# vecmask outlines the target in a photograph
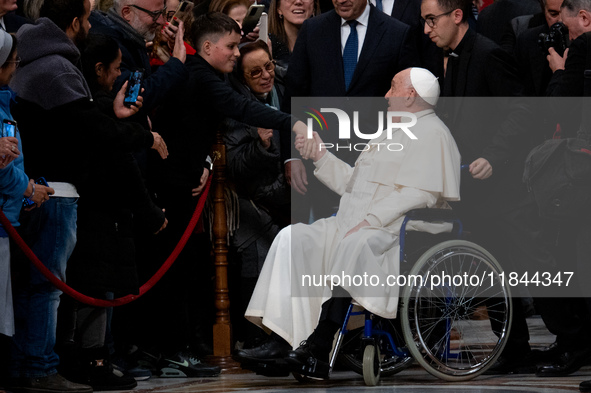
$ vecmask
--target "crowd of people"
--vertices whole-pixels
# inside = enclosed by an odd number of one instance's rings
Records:
[[[220,131],[227,148],[230,216],[237,222],[230,235],[230,275],[236,359],[246,365],[284,360],[285,367],[315,378],[327,378],[332,338],[340,327],[351,299],[383,318],[396,317],[399,293],[390,287],[378,296],[353,285],[321,289],[317,297],[291,293],[291,275],[300,270],[315,274],[374,272],[384,276],[398,272],[398,234],[405,212],[417,208],[454,208],[470,232],[471,238],[494,254],[506,271],[554,269],[558,266],[585,273],[591,229],[584,220],[556,224],[542,217],[522,178],[527,154],[546,139],[575,137],[581,125],[582,106],[533,102],[525,97],[580,97],[591,94],[585,88],[591,37],[591,0],[497,0],[478,14],[478,2],[461,0],[273,0],[265,3],[269,24],[243,34],[251,0],[205,0],[185,5],[178,0],[64,0],[24,1],[8,0],[0,4],[0,114],[4,123],[0,137],[0,205],[3,213],[47,268],[74,289],[103,301],[132,293],[161,266],[184,233],[213,169],[210,151]],[[215,377],[221,370],[200,360],[210,352],[213,311],[212,267],[208,224],[202,220],[168,273],[147,295],[125,307],[101,308],[63,295],[31,264],[0,225],[0,392],[84,392],[133,389],[139,380],[152,377]],[[517,291],[509,341],[488,374],[533,373],[541,377],[569,375],[591,361],[591,305],[586,297],[545,297]],[[412,138],[400,128],[387,136],[405,150],[327,151],[326,146],[340,143],[336,132],[313,132],[291,108],[296,97],[385,97],[389,112],[408,112],[416,118]],[[530,348],[526,315],[537,312],[557,341],[543,354]],[[568,32],[570,47],[562,51],[557,38],[541,49],[539,34],[555,35],[557,22]],[[141,94],[130,104],[124,101],[132,73],[142,74]],[[591,381],[584,381],[580,390],[591,391]],[[385,132],[370,142],[382,143]],[[14,135],[4,133],[16,124]]]

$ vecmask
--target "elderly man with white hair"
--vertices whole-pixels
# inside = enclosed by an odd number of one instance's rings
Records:
[[[315,149],[311,156],[316,168],[314,174],[323,183],[341,196],[337,216],[319,220],[311,225],[296,224],[281,231],[273,242],[245,315],[249,320],[273,334],[261,347],[238,351],[234,357],[244,365],[271,362],[284,357],[294,368],[314,358],[314,371],[308,376],[327,377],[329,368],[328,359],[334,336],[343,322],[351,298],[368,310],[384,318],[396,318],[399,288],[380,284],[373,286],[365,282],[361,285],[353,280],[341,280],[333,292],[333,282],[322,281],[324,285],[317,285],[318,279],[327,275],[358,277],[375,277],[372,282],[386,283],[387,276],[399,274],[399,232],[405,213],[412,209],[445,207],[448,200],[459,200],[460,156],[456,145],[449,131],[433,110],[439,96],[439,81],[428,71],[421,68],[409,68],[395,75],[386,97],[389,104],[388,112],[406,112],[414,115],[418,122],[409,129],[417,139],[412,139],[403,129],[393,129],[390,141],[386,132],[368,143],[370,147],[361,153],[353,167],[322,148],[322,139],[314,132]],[[426,223],[421,229],[434,233],[442,229]],[[295,147],[303,150],[305,141],[298,136]],[[390,150],[386,146],[394,143],[404,148]],[[306,276],[315,278],[313,283],[301,279]],[[302,345],[294,351],[288,351],[303,340]]]

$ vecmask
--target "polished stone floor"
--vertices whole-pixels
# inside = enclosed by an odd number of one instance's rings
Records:
[[[380,386],[370,387],[365,386],[362,377],[352,372],[334,372],[328,381],[304,383],[299,383],[292,377],[270,378],[256,375],[252,373],[238,374],[222,374],[219,378],[197,379],[164,379],[156,378],[140,383],[134,392],[175,393],[204,392],[218,393],[225,392],[260,392],[271,393],[287,391],[301,393],[352,392],[359,393],[397,393],[401,392],[418,393],[449,393],[453,392],[470,393],[491,393],[504,392],[508,393],[529,392],[546,393],[578,391],[578,385],[583,380],[591,379],[591,367],[586,367],[569,377],[557,378],[539,378],[534,375],[481,376],[467,382],[455,383],[448,383],[431,376],[418,366],[414,366],[392,377],[382,379]]]
[[[361,376],[349,371],[337,371],[332,373],[330,380],[317,382],[299,383],[292,377],[269,378],[246,372],[236,374],[224,373],[217,378],[193,379],[177,379],[155,378],[148,381],[140,382],[133,392],[176,393],[203,392],[219,393],[226,392],[259,392],[272,393],[288,391],[299,393],[347,393],[351,392],[360,393],[449,393],[453,392],[468,393],[494,393],[501,392],[508,393],[529,392],[546,393],[578,391],[578,386],[581,381],[591,379],[591,366],[585,367],[570,376],[561,378],[539,378],[533,375],[480,376],[470,381],[458,383],[449,383],[433,377],[419,366],[415,365],[391,377],[381,379],[380,386],[366,387]],[[553,343],[554,337],[545,328],[540,318],[529,318],[529,323],[532,347],[540,347]]]

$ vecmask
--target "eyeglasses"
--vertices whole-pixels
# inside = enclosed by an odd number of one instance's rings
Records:
[[[261,77],[263,73],[263,69],[259,67],[257,67],[253,69],[246,75],[249,75],[252,79],[256,79]],[[273,73],[275,69],[276,65],[276,60],[272,60],[265,64],[263,68],[269,73]]]
[[[437,21],[440,17],[449,15],[456,10],[452,10],[435,16],[430,16],[426,18],[421,18],[420,20],[423,27],[424,27],[425,23],[431,28],[435,28]]]
[[[177,11],[172,10],[167,12],[166,13],[166,20],[170,22],[171,20],[174,16],[176,12]]]
[[[7,63],[13,63],[15,64],[15,68],[18,68],[21,61],[21,58],[17,56],[15,60],[11,60],[4,62]]]
[[[154,23],[156,23],[160,16],[166,13],[166,5],[162,10],[158,11],[150,11],[136,5],[132,4],[130,6],[135,8],[151,16],[152,19]]]

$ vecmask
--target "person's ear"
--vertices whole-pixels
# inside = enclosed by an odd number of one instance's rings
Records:
[[[99,62],[95,64],[95,74],[98,76],[96,77],[101,77],[104,75],[105,69],[104,64],[101,62]]]
[[[202,49],[201,53],[208,56],[210,55],[212,50],[213,45],[210,40],[205,40],[202,46]]]
[[[80,30],[81,26],[80,19],[81,18],[75,17],[72,22],[70,26],[70,27],[75,34],[77,34]]]
[[[455,24],[458,25],[462,23],[463,16],[463,12],[461,9],[457,9],[452,12],[452,17]]]
[[[591,15],[588,11],[584,10],[580,10],[579,15],[580,19],[583,29],[584,27],[586,32],[588,29],[591,25]]]
[[[72,40],[74,40],[74,39],[80,30],[81,26],[80,19],[77,17],[75,17],[65,31],[67,36]]]
[[[404,102],[407,108],[412,106],[415,102],[418,95],[418,94],[414,88],[411,88]]]
[[[132,11],[130,6],[123,6],[121,10],[121,17],[128,22],[130,22],[132,18],[131,11]]]

